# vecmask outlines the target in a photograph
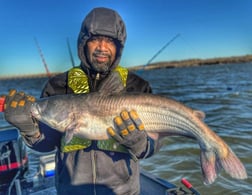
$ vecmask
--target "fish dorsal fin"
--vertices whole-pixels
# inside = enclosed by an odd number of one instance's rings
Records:
[[[194,115],[202,121],[205,119],[205,113],[202,111],[198,110],[194,110]]]
[[[112,71],[105,79],[100,85],[98,91],[100,93],[104,95],[107,95],[119,93],[124,91],[125,89],[123,85],[122,79],[121,78],[118,72],[114,71]]]

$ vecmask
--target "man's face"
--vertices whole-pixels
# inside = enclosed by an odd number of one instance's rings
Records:
[[[104,72],[108,71],[110,67],[114,61],[116,57],[116,45],[113,39],[105,36],[93,36],[87,43],[87,58],[94,69],[98,72]]]

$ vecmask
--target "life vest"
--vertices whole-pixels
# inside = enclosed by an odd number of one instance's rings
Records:
[[[70,69],[68,73],[68,86],[72,89],[75,94],[88,93],[90,92],[88,81],[88,77],[83,70],[79,67],[75,67],[71,69]],[[65,137],[63,136],[61,140],[61,151],[64,152],[70,152],[78,150],[85,149],[91,146],[92,142],[92,140],[81,138],[74,136],[73,136],[72,140],[68,143],[65,142]],[[96,141],[97,145],[98,148],[102,150],[103,150],[128,153],[128,150],[123,146],[117,142],[112,138],[111,138],[107,140],[102,140]],[[124,88],[126,85],[127,78],[128,74],[128,70],[127,69],[120,66],[117,66],[114,71],[118,72],[121,78]]]

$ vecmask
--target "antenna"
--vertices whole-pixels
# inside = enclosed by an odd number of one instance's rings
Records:
[[[50,77],[51,75],[47,66],[47,64],[43,55],[42,51],[36,38],[34,38],[34,40],[38,50],[43,63],[46,70],[47,76]]]
[[[71,49],[69,41],[69,38],[67,38],[67,44],[70,57],[71,61],[73,67],[75,67],[75,63],[74,60]]]
[[[179,34],[178,34],[175,36],[161,48],[151,59],[147,62],[145,66],[149,65],[162,51],[176,39],[181,35]]]

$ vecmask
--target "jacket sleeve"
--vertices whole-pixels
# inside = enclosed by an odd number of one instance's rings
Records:
[[[41,94],[41,98],[50,96],[59,95],[70,93],[73,93],[71,89],[68,87],[67,82],[67,72],[60,74],[53,77],[49,79],[47,83],[45,85],[43,89]]]
[[[151,87],[148,82],[134,73],[130,71],[129,71],[127,79],[127,83],[126,88],[127,92],[139,92],[148,93],[152,93],[152,91]]]
[[[158,149],[157,145],[158,143],[158,141],[153,139],[149,136],[147,136],[147,140],[146,151],[142,153],[140,157],[138,158],[140,159],[144,159],[152,156]]]
[[[42,123],[39,123],[40,135],[40,136],[35,142],[31,144],[27,144],[29,147],[37,151],[42,152],[50,152],[54,150],[60,146],[61,134],[61,133],[57,131]]]

